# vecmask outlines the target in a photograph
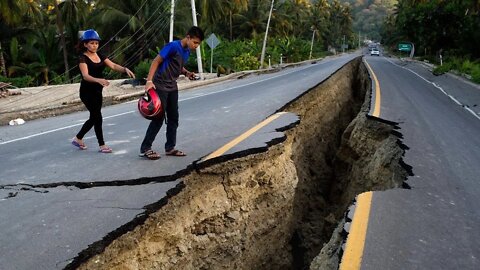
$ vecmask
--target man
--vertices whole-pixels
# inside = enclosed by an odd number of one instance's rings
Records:
[[[183,74],[190,79],[195,79],[195,73],[186,70],[184,66],[188,59],[190,54],[190,50],[195,50],[200,44],[204,38],[204,33],[199,27],[193,26],[188,31],[186,35],[183,39],[170,42],[163,47],[151,64],[147,78],[145,90],[154,88],[160,97],[164,111],[163,115],[157,119],[151,120],[144,139],[140,148],[140,156],[153,160],[159,159],[160,155],[152,150],[152,145],[163,123],[165,116],[167,127],[165,149],[165,154],[171,156],[187,156],[183,151],[175,149],[179,115],[178,110],[178,87],[176,81],[181,74]]]

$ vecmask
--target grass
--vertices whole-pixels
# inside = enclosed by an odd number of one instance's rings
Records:
[[[472,81],[476,83],[480,83],[480,61],[472,61],[468,59],[454,58],[449,58],[444,61],[442,66],[436,66],[433,71],[433,74],[440,75],[452,70],[458,71],[460,73],[469,75]]]

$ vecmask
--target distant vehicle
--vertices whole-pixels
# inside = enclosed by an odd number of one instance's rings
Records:
[[[380,56],[380,53],[378,49],[377,48],[373,48],[370,52],[370,55],[373,56],[373,55]]]

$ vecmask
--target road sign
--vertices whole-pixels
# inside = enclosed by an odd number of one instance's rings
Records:
[[[212,33],[207,39],[206,41],[210,48],[213,49],[221,42],[219,40],[214,33]]]
[[[398,46],[398,50],[400,51],[404,51],[408,52],[406,51],[410,52],[412,49],[412,44],[410,43],[399,43]]]
[[[213,57],[213,50],[220,42],[219,40],[213,32],[207,39],[206,41],[209,46],[211,49],[211,58],[210,71],[212,74]]]

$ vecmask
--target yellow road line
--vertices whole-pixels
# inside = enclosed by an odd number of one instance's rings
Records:
[[[348,236],[345,251],[340,264],[340,270],[355,270],[360,269],[363,256],[363,253],[368,225],[369,215],[371,207],[372,196],[373,192],[366,192],[358,195],[354,215]]]
[[[371,192],[365,192],[357,196],[357,202],[354,215],[348,236],[345,250],[339,269],[342,270],[356,270],[360,269],[362,260],[366,237],[373,193]],[[376,75],[366,60],[365,63],[371,74],[375,83],[375,98],[374,109],[372,115],[376,117],[380,117],[381,103],[381,92],[379,82]]]
[[[365,63],[370,71],[370,73],[371,73],[375,83],[375,101],[374,110],[372,115],[376,117],[379,117],[380,115],[381,95],[381,94],[379,82],[375,74],[370,66],[365,59]]]
[[[205,161],[220,156],[247,138],[260,129],[273,121],[279,117],[284,114],[286,114],[286,112],[280,112],[271,116],[255,126],[238,137],[228,143],[222,147],[212,153],[203,159],[203,161]]]

